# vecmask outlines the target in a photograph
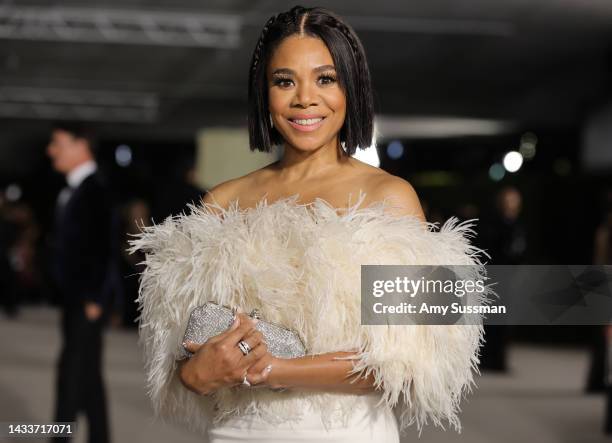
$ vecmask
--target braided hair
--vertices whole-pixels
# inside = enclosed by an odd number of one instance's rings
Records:
[[[265,23],[253,52],[249,73],[248,96],[249,107],[248,114],[250,149],[269,152],[273,145],[282,144],[283,140],[281,135],[272,125],[269,118],[266,67],[274,51],[285,38],[297,34],[320,38],[326,45],[334,61],[340,86],[346,96],[347,112],[339,137],[347,155],[351,155],[359,148],[366,148],[371,145],[373,133],[373,98],[370,74],[363,46],[353,29],[338,16],[329,10],[317,7],[311,8],[296,6],[290,10],[273,16]]]

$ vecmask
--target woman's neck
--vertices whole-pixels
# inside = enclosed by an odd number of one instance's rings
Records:
[[[305,151],[297,149],[285,144],[284,156],[277,163],[277,168],[279,172],[279,177],[282,181],[293,182],[315,179],[338,167],[345,165],[350,160],[347,156],[343,154],[343,150],[339,143],[336,141],[313,151]]]

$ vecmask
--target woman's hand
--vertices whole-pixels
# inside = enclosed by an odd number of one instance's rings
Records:
[[[212,337],[203,344],[186,343],[184,348],[195,354],[190,358],[180,362],[179,376],[181,381],[186,388],[201,395],[209,394],[222,387],[229,387],[242,384],[245,376],[250,368],[254,366],[258,368],[267,365],[260,361],[269,362],[270,355],[263,339],[263,334],[255,329],[256,320],[253,320],[244,313],[239,313],[233,325],[226,331],[216,336]],[[242,340],[246,341],[252,350],[245,356],[236,344]],[[266,376],[257,377],[255,373],[252,377],[247,377],[248,381],[254,384],[265,382]]]
[[[278,369],[282,362],[282,360],[274,356],[269,351],[264,355],[258,361],[249,368],[247,374],[247,380],[255,387],[266,387],[274,389],[284,388],[284,387],[274,382],[270,376],[274,369]]]

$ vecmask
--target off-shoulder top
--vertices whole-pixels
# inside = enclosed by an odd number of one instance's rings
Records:
[[[420,430],[429,422],[443,427],[447,422],[460,432],[459,407],[462,397],[473,389],[483,331],[482,325],[360,325],[360,264],[427,265],[481,265],[482,251],[470,243],[474,223],[451,218],[441,226],[424,222],[413,216],[389,215],[386,200],[363,207],[364,194],[342,213],[321,198],[307,204],[297,204],[298,194],[269,203],[264,198],[254,208],[240,209],[237,199],[226,208],[210,204],[193,207],[191,213],[166,219],[163,223],[146,228],[132,242],[132,251],[141,250],[147,253],[138,299],[140,343],[143,351],[147,391],[158,419],[182,424],[204,433],[212,422],[219,423],[226,417],[244,414],[257,414],[271,423],[297,419],[308,407],[320,412],[324,421],[346,420],[356,399],[354,394],[289,390],[281,392],[264,389],[223,388],[209,396],[200,396],[186,389],[179,380],[176,361],[191,309],[210,301],[249,311],[257,307],[263,318],[298,331],[310,354],[343,351],[354,351],[354,373],[373,373],[381,393],[380,407],[397,408],[401,431],[414,423]]]

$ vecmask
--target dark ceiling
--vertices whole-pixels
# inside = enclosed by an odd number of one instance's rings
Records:
[[[97,122],[102,134],[160,140],[191,139],[197,129],[210,125],[241,125],[245,119],[246,76],[251,52],[263,23],[271,14],[291,7],[288,2],[241,0],[219,1],[156,0],[152,1],[120,0],[112,1],[20,1],[2,3],[0,15],[0,170],[12,165],[11,157],[23,158],[28,140],[45,135],[48,120],[79,117]],[[612,71],[612,0],[483,0],[375,1],[356,0],[317,2],[345,16],[362,38],[368,56],[377,97],[377,111],[382,114],[422,116],[456,116],[511,120],[521,125],[554,128],[580,125],[584,117],[609,94]],[[222,29],[222,42],[189,42],[189,29],[208,20]],[[105,21],[111,20],[132,31],[135,40],[116,38]],[[63,26],[40,30],[37,17],[54,17],[64,20]],[[158,39],[162,27],[188,36],[174,43]],[[91,27],[94,22],[96,27],[87,39],[80,39],[70,28]],[[172,17],[173,23],[146,25],[149,17]]]

